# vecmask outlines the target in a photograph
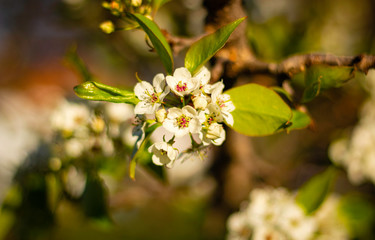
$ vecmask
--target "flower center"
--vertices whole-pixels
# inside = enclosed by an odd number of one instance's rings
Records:
[[[161,156],[162,155],[166,155],[167,153],[168,152],[162,149],[160,149]]]
[[[151,102],[154,103],[158,101],[159,99],[158,95],[156,93],[152,93],[154,94],[151,94],[150,98],[151,96]]]
[[[177,118],[177,123],[180,129],[181,128],[185,128],[189,126],[189,121],[190,123],[191,118],[186,116],[187,115],[182,114],[181,116]]]
[[[187,83],[182,83],[180,80],[176,86],[176,90],[179,92],[183,92],[186,91],[187,87]]]
[[[222,99],[218,99],[216,102],[219,107],[222,108],[226,106],[225,103],[226,102]]]

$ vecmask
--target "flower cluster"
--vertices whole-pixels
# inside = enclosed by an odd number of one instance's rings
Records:
[[[336,141],[331,144],[329,151],[330,158],[336,163],[343,166],[347,169],[349,180],[354,184],[358,184],[362,183],[366,180],[370,180],[375,184],[375,173],[373,170],[375,167],[375,147],[374,149],[375,141],[375,71],[370,71],[367,77],[367,82],[370,97],[363,106],[359,121],[353,130],[351,136],[336,140]]]
[[[87,104],[72,102],[64,100],[51,115],[51,126],[53,133],[52,155],[49,161],[49,166],[52,171],[62,173],[62,177],[64,188],[70,196],[78,198],[83,192],[85,187],[87,168],[91,168],[93,163],[104,166],[112,161],[106,161],[106,163],[102,163],[103,159],[113,159],[122,158],[124,153],[130,155],[132,146],[135,142],[132,132],[133,107],[126,104],[107,103],[103,104],[99,103]]]
[[[146,81],[142,81],[137,84],[134,89],[135,94],[140,101],[135,108],[135,114],[140,115],[145,115],[162,125],[168,131],[174,134],[172,140],[154,143],[148,150],[153,153],[153,162],[158,165],[165,165],[170,167],[177,158],[178,154],[177,149],[173,148],[174,137],[181,137],[189,134],[193,143],[193,148],[198,149],[206,147],[211,144],[217,145],[221,145],[226,137],[225,131],[222,122],[233,126],[233,118],[231,113],[235,108],[228,95],[223,93],[224,85],[221,81],[211,85],[209,82],[211,75],[207,68],[203,67],[193,76],[187,69],[182,67],[175,70],[173,76],[165,76],[162,74],[158,74],[154,77],[152,85]],[[194,138],[199,138],[198,143]]]
[[[228,231],[227,239],[236,240],[244,240],[251,239],[256,240],[273,239],[281,240],[285,239],[299,240],[348,239],[348,233],[344,226],[339,220],[336,211],[338,204],[337,198],[333,195],[329,197],[317,211],[312,215],[307,216],[300,206],[296,202],[292,194],[283,188],[276,189],[256,189],[251,192],[250,197],[250,202],[244,205],[240,211],[235,213],[230,216],[227,223]]]

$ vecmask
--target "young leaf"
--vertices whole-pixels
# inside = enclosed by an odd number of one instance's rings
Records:
[[[231,34],[237,27],[246,17],[243,17],[219,29],[215,32],[204,37],[193,44],[189,49],[186,55],[185,60],[185,67],[193,74],[198,70],[223,47]]]
[[[288,129],[288,130],[303,129],[307,127],[311,124],[311,119],[309,115],[301,111],[299,111],[294,109],[292,110],[293,114],[292,121],[291,119],[292,124]]]
[[[250,136],[261,136],[273,134],[283,128],[283,126],[287,126],[292,117],[292,112],[288,105],[281,99],[281,97],[272,90],[257,84],[247,84],[242,86],[230,89],[224,93],[229,94],[236,109],[232,113],[234,120],[234,124],[232,128],[238,132]]]
[[[318,95],[321,89],[323,90],[325,89],[341,87],[343,84],[355,76],[355,72],[353,67],[337,67],[317,65],[316,66],[312,66],[307,69],[305,73],[305,84],[306,88],[303,97],[302,102],[306,102],[310,101]]]
[[[160,58],[167,72],[167,73],[171,75],[173,71],[173,64],[174,66],[172,52],[168,43],[163,34],[155,22],[146,17],[141,14],[133,14],[129,13],[129,14],[140,26],[145,32],[149,38]]]
[[[83,61],[78,55],[75,46],[72,46],[67,52],[65,56],[65,61],[73,67],[81,77],[83,80],[84,81],[91,81],[95,80],[94,76],[91,73],[87,68]]]
[[[320,76],[317,80],[306,86],[306,87],[303,94],[302,99],[302,103],[305,103],[310,101],[315,98],[315,97],[319,95],[321,87],[321,78]]]
[[[321,174],[315,176],[311,179],[303,186],[299,190],[296,197],[296,202],[305,210],[306,214],[310,214],[319,208],[324,201],[328,195],[333,185],[335,178],[336,174],[335,169],[329,168]]]
[[[139,101],[136,97],[132,91],[123,90],[113,87],[100,83],[92,81],[87,81],[73,88],[77,96],[84,99],[98,101],[105,101],[117,103],[126,103],[136,105]]]

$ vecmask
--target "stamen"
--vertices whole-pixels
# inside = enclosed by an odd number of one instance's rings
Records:
[[[176,85],[176,89],[178,92],[182,92],[186,91],[187,87],[187,83],[183,83],[181,81]]]
[[[182,114],[181,116],[176,119],[177,121],[177,125],[178,123],[179,128],[185,128],[189,126],[189,121],[190,123],[191,118],[186,116],[187,115]]]

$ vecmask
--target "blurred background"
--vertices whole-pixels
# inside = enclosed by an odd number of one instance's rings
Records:
[[[131,110],[79,100],[74,94],[73,87],[80,83],[80,79],[66,60],[66,53],[74,47],[91,72],[103,83],[124,88],[132,88],[137,81],[135,73],[142,79],[150,81],[156,73],[163,72],[163,66],[155,53],[150,52],[141,31],[120,31],[107,35],[100,30],[99,24],[109,19],[116,24],[121,25],[107,10],[101,7],[101,1],[83,0],[17,0],[0,0],[0,198],[2,205],[0,220],[0,238],[8,239],[226,239],[226,221],[229,215],[238,210],[252,189],[267,186],[278,187],[282,186],[294,191],[309,179],[332,164],[328,153],[331,142],[341,137],[349,137],[360,119],[362,104],[371,97],[375,75],[371,70],[367,76],[359,74],[341,88],[328,90],[306,106],[314,121],[313,126],[307,129],[258,138],[242,136],[228,129],[224,147],[210,149],[206,160],[186,161],[163,173],[145,168],[139,167],[136,182],[127,177],[127,168],[132,141],[127,129],[131,126]],[[371,0],[320,0],[316,1],[298,0],[245,0],[244,4],[248,15],[248,41],[257,56],[265,61],[279,61],[288,56],[299,53],[324,52],[342,55],[375,54],[375,2]],[[203,33],[206,12],[200,0],[171,0],[156,13],[155,20],[159,26],[177,36],[192,37]],[[354,183],[348,179],[345,168],[341,168],[334,190],[337,194],[357,193],[373,204],[375,197],[375,188],[370,179]],[[241,76],[237,83],[256,82],[265,83],[275,81],[268,76]],[[73,136],[90,139],[89,143],[67,143]],[[183,52],[175,56],[176,66],[183,66]],[[301,94],[303,88],[296,83],[294,90],[296,95]],[[70,117],[76,119],[70,126],[65,125]],[[371,239],[373,233],[367,233],[362,239]],[[165,177],[154,176],[158,172]],[[369,139],[375,145],[375,138]],[[77,125],[85,125],[83,130]],[[74,110],[65,110],[73,106]]]

